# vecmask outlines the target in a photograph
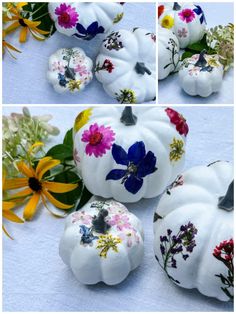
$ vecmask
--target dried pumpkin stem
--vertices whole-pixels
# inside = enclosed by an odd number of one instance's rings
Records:
[[[129,126],[135,125],[137,122],[137,117],[133,114],[132,109],[132,107],[130,106],[126,106],[123,111],[121,116],[120,120],[124,125]]]

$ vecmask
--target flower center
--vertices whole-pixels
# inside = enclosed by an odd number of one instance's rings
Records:
[[[99,144],[102,140],[103,138],[103,134],[99,132],[96,132],[92,134],[89,139],[89,144],[93,146],[95,146]]]
[[[24,21],[23,19],[19,19],[18,21],[21,26],[23,27],[27,27],[27,26]]]
[[[128,168],[127,169],[129,173],[134,173],[134,175],[137,171],[137,166],[132,163],[128,166]]]
[[[34,177],[30,177],[28,181],[28,184],[31,189],[36,192],[37,192],[41,191],[42,187],[42,185],[38,179]]]
[[[67,12],[63,12],[60,17],[61,22],[65,23],[69,23],[70,21],[70,16]]]

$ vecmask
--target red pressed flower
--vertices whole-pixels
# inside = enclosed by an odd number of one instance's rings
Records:
[[[106,59],[105,60],[103,64],[103,68],[109,72],[110,74],[114,68],[114,66],[112,62],[110,60]]]
[[[187,136],[189,129],[188,124],[186,122],[185,118],[180,114],[176,111],[170,108],[166,108],[165,110],[167,114],[170,119],[170,122],[173,123],[176,127],[176,129],[179,133],[181,135]]]
[[[217,257],[221,255],[221,250],[217,249],[219,248],[217,246],[214,250],[213,255]]]
[[[161,16],[164,11],[164,5],[160,5],[159,7],[158,5],[158,18]]]
[[[216,258],[219,257],[224,260],[226,261],[230,261],[233,260],[234,256],[234,240],[232,239],[228,240],[225,240],[219,244],[219,245],[215,247],[213,254]]]

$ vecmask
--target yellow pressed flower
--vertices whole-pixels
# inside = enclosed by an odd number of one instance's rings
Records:
[[[23,223],[25,222],[12,211],[12,210],[17,204],[16,202],[3,200],[2,203],[2,216],[3,218],[13,222],[19,223]],[[5,185],[6,179],[5,175],[6,175],[4,170],[3,169],[2,185],[3,193],[5,190]],[[9,234],[5,228],[3,224],[2,223],[2,228],[4,232],[9,238],[13,239]]]
[[[5,51],[5,50],[9,53],[12,58],[16,59],[16,58],[11,52],[11,50],[16,52],[21,53],[21,51],[16,48],[12,45],[7,42],[6,42],[5,38],[6,34],[4,30],[2,32],[2,52],[4,55]]]
[[[17,7],[13,7],[11,10],[13,14],[11,18],[7,17],[7,16],[3,18],[4,22],[8,22],[15,21],[5,29],[6,34],[10,33],[14,31],[20,27],[21,29],[19,38],[19,42],[23,43],[26,41],[28,32],[30,32],[35,39],[40,40],[44,40],[45,38],[46,37],[42,36],[50,33],[42,30],[37,27],[41,24],[41,21],[34,21],[27,19],[23,18],[21,15],[21,6]]]
[[[208,64],[209,65],[213,67],[219,67],[220,65],[220,63],[213,57],[211,58],[210,58],[207,60]]]
[[[185,152],[183,149],[184,143],[182,140],[179,140],[175,138],[173,138],[173,140],[171,144],[170,145],[171,150],[169,155],[170,161],[176,161],[180,160],[182,156]]]
[[[68,87],[70,91],[74,91],[75,89],[80,90],[81,81],[79,80],[70,80],[68,84]]]
[[[21,161],[17,163],[18,170],[26,176],[22,178],[11,179],[7,179],[5,184],[7,189],[15,189],[27,187],[11,197],[25,197],[31,195],[30,199],[26,205],[24,209],[24,213],[23,215],[25,220],[31,220],[35,213],[37,205],[41,197],[41,199],[45,207],[48,209],[46,203],[46,199],[58,208],[66,210],[74,206],[74,204],[70,205],[65,204],[61,202],[54,198],[50,192],[57,193],[64,193],[69,192],[73,190],[78,187],[78,184],[63,183],[47,181],[43,177],[45,173],[54,167],[60,164],[60,160],[52,159],[52,157],[43,157],[38,163],[38,164],[35,170],[30,166],[28,166],[25,162]]]
[[[122,240],[118,237],[113,236],[110,234],[106,235],[103,235],[99,236],[99,238],[97,242],[97,247],[95,248],[102,249],[99,255],[102,257],[106,258],[108,253],[109,249],[111,249],[115,252],[118,252],[118,247],[116,246],[122,242]]]
[[[168,15],[167,15],[162,19],[161,24],[161,26],[165,28],[170,29],[174,26],[174,18],[172,16]]]
[[[92,114],[92,108],[89,108],[85,110],[79,113],[79,114],[76,118],[74,125],[74,131],[76,132],[80,130],[89,120]]]

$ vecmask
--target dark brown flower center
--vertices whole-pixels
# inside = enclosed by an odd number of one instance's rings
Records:
[[[28,181],[28,184],[31,189],[36,192],[38,192],[42,190],[42,185],[38,179],[34,177],[30,177]]]
[[[98,144],[102,141],[103,136],[102,133],[98,132],[93,133],[90,137],[89,140],[90,145],[93,145],[94,146]]]
[[[70,16],[67,12],[63,12],[60,17],[60,20],[65,23],[69,23],[70,21]]]
[[[23,19],[19,19],[19,24],[23,27],[27,27],[27,23],[26,25]]]

